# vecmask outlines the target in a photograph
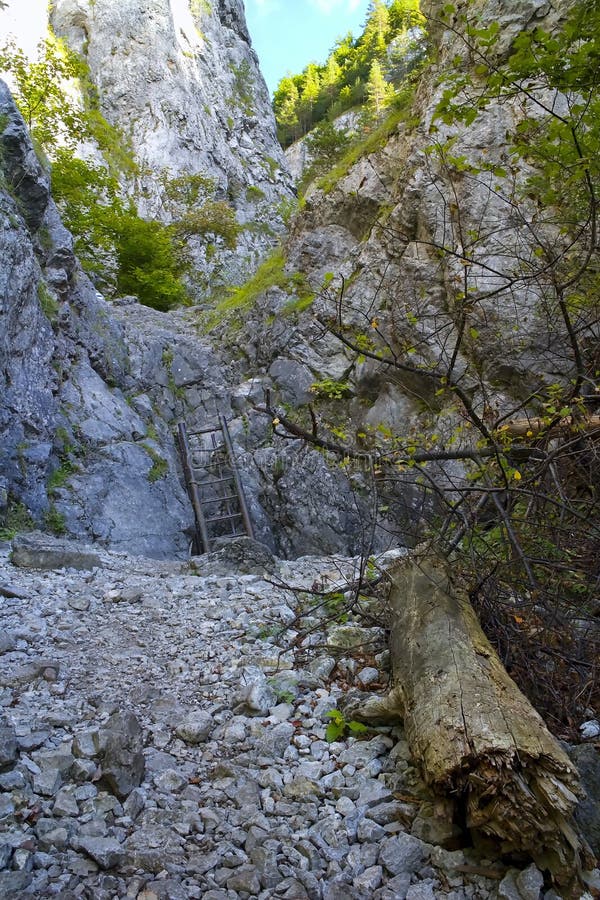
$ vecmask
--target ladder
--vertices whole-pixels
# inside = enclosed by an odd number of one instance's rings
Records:
[[[179,422],[177,436],[184,474],[195,517],[196,531],[192,551],[198,553],[210,552],[216,538],[233,538],[245,535],[254,538],[254,533],[227,423],[223,415],[218,413],[217,423],[195,431],[188,431],[185,422]]]

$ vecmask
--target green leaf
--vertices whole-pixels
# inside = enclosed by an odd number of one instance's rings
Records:
[[[347,723],[348,730],[353,734],[363,734],[369,731],[368,727],[362,723],[358,722],[354,720],[352,720]]]

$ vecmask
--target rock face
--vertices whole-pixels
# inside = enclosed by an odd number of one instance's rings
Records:
[[[245,362],[232,360],[236,353],[217,352],[199,332],[198,311],[156,312],[127,297],[109,305],[95,290],[74,257],[71,236],[62,225],[50,193],[48,177],[35,156],[24,125],[4,85],[0,89],[0,109],[3,185],[0,191],[3,227],[0,233],[0,255],[4,262],[0,272],[0,365],[2,397],[0,412],[0,520],[21,527],[36,524],[118,549],[158,557],[187,554],[194,517],[183,483],[173,433],[177,420],[184,417],[193,429],[214,420],[217,410],[228,416],[257,538],[279,554],[295,556],[323,550],[356,552],[361,546],[361,513],[352,487],[343,473],[328,467],[320,455],[299,446],[269,447],[270,422],[251,408],[274,381],[305,397],[315,374],[307,367],[280,365],[252,380]],[[22,506],[32,514],[33,522],[18,517]]]
[[[197,309],[161,314],[127,299],[107,305],[80,270],[49,193],[48,178],[36,160],[22,122],[4,89],[0,95],[3,181],[0,289],[0,375],[3,400],[0,412],[0,515],[23,503],[38,523],[118,549],[158,556],[186,553],[194,517],[181,480],[172,432],[178,418],[200,427],[218,411],[227,415],[258,540],[281,556],[361,550],[410,539],[408,525],[422,514],[417,493],[402,485],[381,498],[380,510],[371,516],[375,471],[366,464],[347,472],[298,442],[274,438],[269,417],[256,411],[265,389],[293,408],[314,399],[314,382],[340,382],[345,399],[317,404],[317,412],[338,422],[351,441],[380,426],[398,435],[435,426],[442,439],[462,423],[454,408],[442,409],[426,377],[394,375],[372,360],[357,361],[307,313],[281,314],[291,300],[287,291],[274,287],[247,311],[237,332],[206,337]],[[235,197],[240,221],[254,217],[257,202],[270,205],[289,195],[282,156],[275,143],[266,93],[248,43],[241,3],[233,0],[205,3],[128,2],[61,0],[53,6],[52,25],[87,59],[105,116],[122,128],[129,124],[137,159],[155,174],[168,165],[174,174],[203,171],[215,178],[224,196]],[[423,343],[417,359],[426,366],[453,355],[452,342],[444,338],[458,323],[454,292],[463,266],[449,253],[441,261],[434,248],[453,223],[446,221],[448,185],[424,149],[432,142],[429,127],[441,87],[436,80],[458,48],[441,32],[434,37],[443,51],[437,64],[420,82],[407,122],[399,124],[381,149],[359,159],[328,191],[312,189],[287,241],[287,262],[318,291],[330,272],[345,276],[344,310],[350,324],[368,324],[376,317],[402,347],[416,336]],[[558,340],[538,312],[538,295],[527,289],[514,294],[510,303],[482,304],[480,318],[454,362],[467,391],[487,387],[476,399],[499,409],[535,389],[533,372],[556,381]],[[465,177],[456,187],[466,229],[484,220],[488,227],[477,243],[480,261],[491,266],[507,266],[508,252],[499,257],[496,236],[507,214],[501,200]],[[477,164],[482,158],[501,166],[506,129],[514,123],[515,110],[509,104],[490,105],[468,130],[457,134],[453,152]],[[522,27],[551,26],[558,14],[543,3],[526,0],[507,11],[492,2],[477,7],[502,22],[502,45]],[[148,215],[157,213],[158,195],[148,175],[138,185]],[[273,239],[261,232],[246,230],[248,259]],[[225,277],[234,278],[237,264],[232,257]]]
[[[141,171],[133,187],[141,215],[169,220],[158,175],[167,169],[172,177],[199,173],[215,179],[218,199],[230,200],[243,227],[235,252],[216,244],[217,253],[208,260],[202,247],[198,247],[197,264],[214,282],[231,283],[254,269],[257,261],[274,242],[283,227],[278,205],[291,199],[291,180],[277,139],[269,95],[250,44],[242,0],[91,0],[57,0],[50,14],[50,26],[87,62],[92,83],[98,94],[101,111],[128,138]]]
[[[294,221],[287,245],[288,269],[300,271],[328,303],[317,301],[316,309],[335,315],[335,298],[344,280],[342,314],[345,324],[370,337],[374,319],[395,355],[424,368],[453,369],[480,414],[514,408],[545,383],[572,378],[575,362],[569,356],[567,335],[555,326],[559,316],[550,303],[545,305],[543,282],[518,278],[519,259],[535,252],[524,222],[532,211],[521,206],[522,222],[510,205],[512,179],[522,186],[526,165],[519,162],[513,170],[506,139],[524,113],[513,102],[490,103],[469,126],[431,123],[454,58],[465,52],[462,41],[439,24],[442,3],[423,4],[433,20],[431,42],[441,50],[434,64],[422,75],[404,121],[399,121],[379,150],[366,154],[324,187],[313,185],[308,189],[304,208]],[[455,411],[436,398],[431,379],[418,373],[393,370],[370,359],[360,361],[337,340],[319,333],[311,313],[300,315],[295,328],[286,328],[285,341],[276,321],[290,298],[271,293],[248,316],[248,329],[256,336],[248,350],[255,365],[273,373],[284,359],[287,367],[308,366],[315,381],[326,378],[346,382],[350,396],[341,409],[341,423],[351,445],[359,443],[358,435],[381,426],[397,435],[433,430],[444,439],[462,423]],[[520,31],[539,27],[551,31],[572,3],[561,4],[561,9],[537,0],[516,3],[478,2],[468,6],[482,23],[499,22],[501,36],[494,52],[502,56]],[[468,292],[479,299],[468,319],[469,331],[453,358],[463,308],[458,298],[466,275],[460,234],[476,236],[470,252],[477,262],[468,270]],[[452,138],[452,156],[485,173],[477,177],[456,173],[430,150],[433,143],[441,144]],[[301,144],[289,155],[296,172],[303,167]],[[336,276],[328,290],[320,290],[329,272]],[[486,174],[485,166],[498,167],[499,176]]]
[[[66,525],[72,534],[102,539],[116,546],[134,545],[153,556],[187,551],[188,539],[184,533],[192,518],[187,498],[177,476],[173,441],[167,436],[159,452],[156,438],[167,426],[155,421],[153,409],[139,401],[140,413],[126,402],[129,360],[122,327],[110,314],[110,306],[99,296],[79,266],[73,252],[71,236],[62,225],[50,195],[49,182],[34,153],[24,125],[5,86],[0,83],[0,145],[2,156],[0,267],[0,443],[2,458],[0,473],[0,512],[10,516],[21,503],[37,521],[60,532]]]

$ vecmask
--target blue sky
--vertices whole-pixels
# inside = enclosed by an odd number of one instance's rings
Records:
[[[352,31],[355,37],[361,32],[366,16],[368,0],[245,0],[246,16],[253,46],[259,57],[263,74],[272,93],[281,78],[289,72],[298,73],[311,61],[322,63],[338,37]]]

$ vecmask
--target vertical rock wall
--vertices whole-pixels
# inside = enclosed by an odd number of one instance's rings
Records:
[[[240,281],[284,230],[280,207],[292,198],[291,181],[277,137],[269,95],[249,39],[242,0],[55,0],[50,15],[50,26],[87,62],[103,115],[126,136],[141,170],[132,188],[142,216],[170,219],[158,177],[167,169],[172,176],[201,173],[215,180],[218,198],[231,202],[242,228],[236,251],[228,250],[216,240],[217,255],[207,258],[201,241],[196,249],[198,268],[211,277],[213,284]]]

